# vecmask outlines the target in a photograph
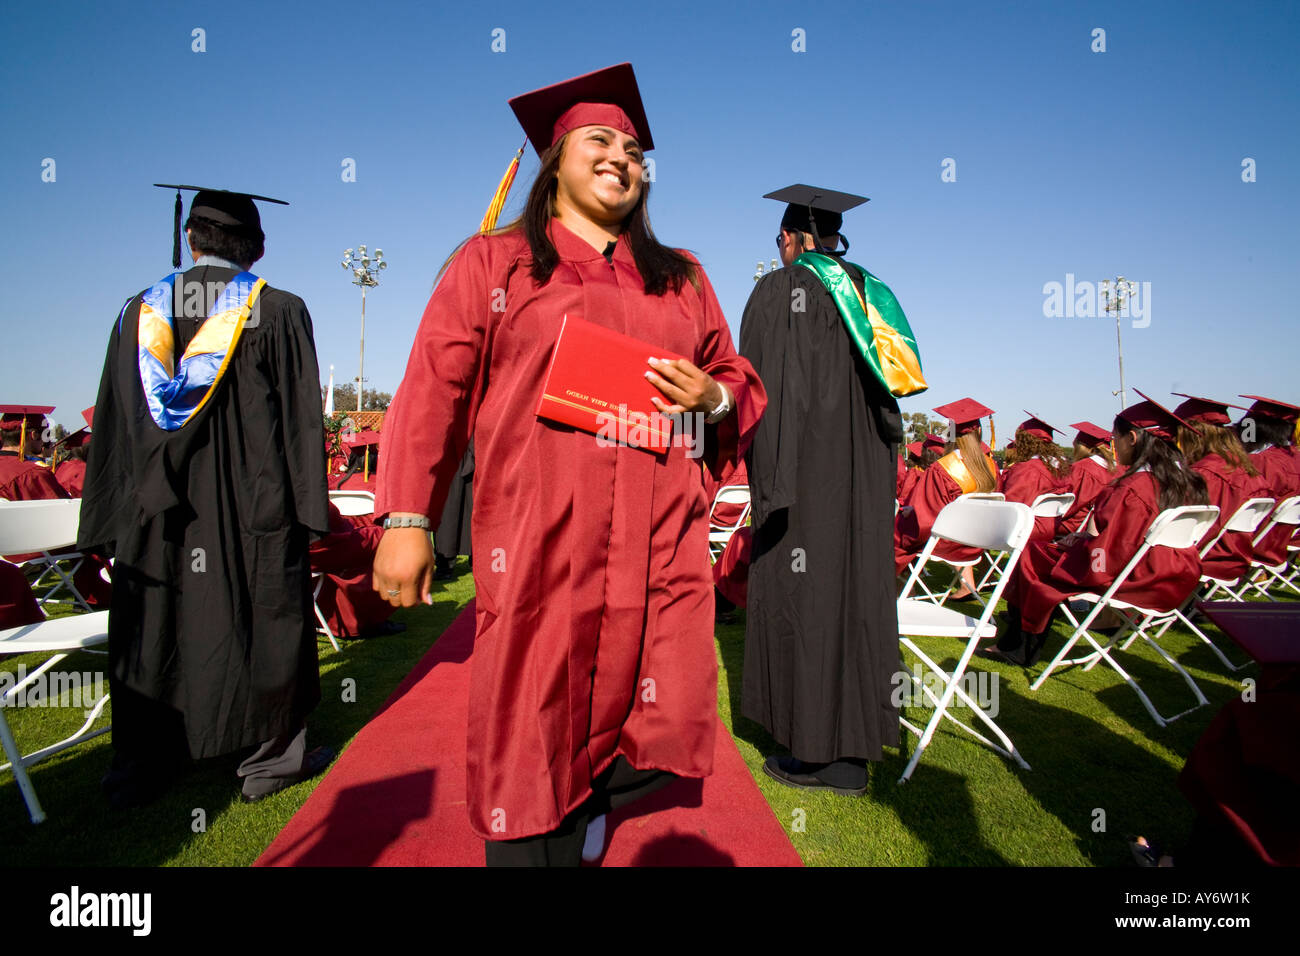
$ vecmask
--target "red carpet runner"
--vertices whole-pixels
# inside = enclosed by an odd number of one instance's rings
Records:
[[[483,866],[483,842],[470,830],[465,807],[466,718],[475,617],[471,602],[418,664],[317,786],[313,794],[254,865],[267,866]],[[727,730],[719,723],[713,775],[705,780],[681,780],[611,815],[604,866],[798,866],[802,864],[783,828],[760,793]]]

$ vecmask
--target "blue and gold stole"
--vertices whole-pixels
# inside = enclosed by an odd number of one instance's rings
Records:
[[[174,343],[173,291],[178,272],[159,281],[142,295],[138,323],[138,357],[141,382],[151,416],[157,425],[167,431],[176,431],[192,419],[211,397],[227,368],[241,333],[266,282],[249,272],[241,272],[226,284],[209,314],[184,352],[177,369],[173,369]]]

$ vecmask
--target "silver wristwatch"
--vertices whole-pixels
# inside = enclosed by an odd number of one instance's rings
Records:
[[[428,530],[430,526],[429,518],[425,516],[408,516],[396,517],[390,516],[383,519],[382,526],[385,529],[411,527],[416,527]]]
[[[719,385],[723,397],[719,404],[709,413],[705,420],[707,424],[715,424],[723,419],[732,410],[732,406],[730,396],[725,386]]]

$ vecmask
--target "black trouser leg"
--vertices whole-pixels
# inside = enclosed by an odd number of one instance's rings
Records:
[[[245,796],[254,797],[264,796],[282,787],[284,778],[292,778],[301,773],[305,754],[306,727],[304,722],[298,729],[289,731],[263,743],[238,766],[237,774],[243,781],[242,791]]]
[[[557,829],[549,833],[517,840],[485,842],[486,866],[579,866],[589,821],[593,818],[619,808],[658,790],[677,779],[675,774],[658,770],[636,770],[621,756],[592,782],[592,797],[566,817]]]

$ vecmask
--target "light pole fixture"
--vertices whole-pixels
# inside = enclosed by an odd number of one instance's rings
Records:
[[[1135,282],[1119,275],[1113,280],[1102,280],[1101,289],[1105,311],[1113,313],[1116,323],[1118,364],[1120,388],[1116,394],[1120,397],[1121,410],[1127,407],[1123,362],[1120,314],[1126,307],[1137,286]]]
[[[366,245],[359,245],[355,251],[350,248],[344,251],[341,266],[353,273],[352,284],[360,286],[362,294],[361,316],[360,361],[357,382],[357,412],[362,411],[362,406],[364,383],[364,356],[365,302],[367,289],[379,285],[378,272],[388,266],[381,249],[376,249],[373,260],[368,253]]]

